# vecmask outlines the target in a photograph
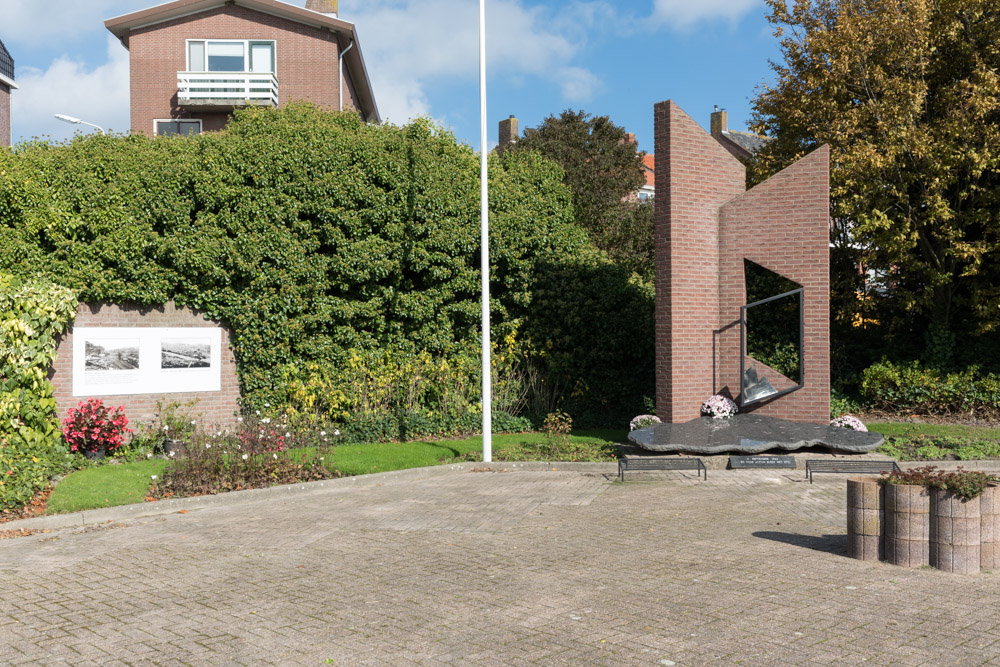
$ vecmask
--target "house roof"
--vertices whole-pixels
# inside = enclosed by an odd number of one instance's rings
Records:
[[[11,55],[4,45],[0,40],[0,81],[12,88],[17,88],[14,82],[15,74],[14,61]]]
[[[723,130],[722,135],[745,150],[751,155],[771,141],[770,137],[763,136],[751,133]]]
[[[647,154],[642,157],[642,165],[645,178],[645,184],[651,187],[655,187],[655,158],[653,154]]]
[[[128,48],[130,35],[133,30],[231,4],[235,4],[254,10],[288,19],[303,24],[330,30],[348,42],[354,44],[354,48],[345,49],[344,62],[356,90],[362,117],[369,122],[379,122],[380,118],[355,26],[353,23],[277,0],[174,0],[163,4],[106,20],[104,25]]]

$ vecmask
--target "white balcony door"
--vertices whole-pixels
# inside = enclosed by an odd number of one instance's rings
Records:
[[[270,73],[274,72],[274,47],[273,43],[251,43],[250,48],[250,71],[254,73]]]

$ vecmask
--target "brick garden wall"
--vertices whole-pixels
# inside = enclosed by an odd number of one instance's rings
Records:
[[[7,146],[11,145],[11,126],[10,103],[10,87],[3,83],[0,83],[0,145]]]
[[[336,35],[331,31],[313,27],[237,5],[228,5],[135,30],[129,36],[131,105],[131,126],[133,131],[152,134],[154,119],[179,118],[201,118],[204,131],[222,129],[229,114],[191,112],[177,105],[177,72],[186,70],[186,39],[258,39],[275,41],[279,102],[282,106],[292,100],[307,100],[329,109],[337,109],[339,104],[338,47]],[[353,97],[345,94],[344,109],[353,108]]]
[[[148,308],[102,304],[96,305],[80,304],[74,325],[58,342],[57,357],[49,376],[54,385],[60,421],[69,409],[88,397],[74,397],[72,393],[73,333],[76,326],[89,327],[212,327],[219,326],[218,322],[206,319],[192,310],[177,308],[171,302],[161,308]],[[184,402],[199,399],[194,412],[200,414],[199,422],[212,425],[234,425],[240,396],[235,359],[230,347],[228,329],[223,326],[221,352],[221,390],[217,392],[192,392],[157,394],[94,396],[103,399],[109,405],[123,405],[133,430],[140,424],[152,422],[156,415],[156,400]]]
[[[804,285],[805,292],[804,388],[767,403],[750,406],[747,411],[795,420],[826,423],[829,418],[829,151],[823,147],[746,193],[744,166],[671,100],[654,105],[657,195],[655,201],[656,282],[656,400],[658,416],[666,422],[684,422],[698,417],[701,402],[714,393],[727,393],[737,399],[740,389],[739,364],[739,307],[745,303],[744,257]],[[765,366],[763,372],[779,390],[790,384]]]

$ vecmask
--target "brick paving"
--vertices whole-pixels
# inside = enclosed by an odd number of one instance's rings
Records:
[[[625,484],[616,483],[610,472],[469,472],[399,479],[376,486],[333,485],[296,495],[0,541],[0,664],[434,664],[805,664],[858,663],[931,665],[998,663],[1000,630],[997,606],[1000,583],[996,574],[956,575],[929,569],[912,570],[846,558],[845,478],[830,476],[808,485],[801,471],[717,471],[705,482],[678,472],[632,474]]]

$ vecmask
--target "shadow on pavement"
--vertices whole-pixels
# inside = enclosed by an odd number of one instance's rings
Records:
[[[805,535],[774,531],[758,531],[751,534],[755,537],[761,538],[823,552],[848,557],[847,535],[825,535],[821,536]]]

